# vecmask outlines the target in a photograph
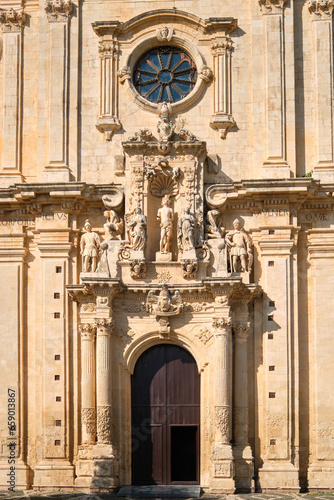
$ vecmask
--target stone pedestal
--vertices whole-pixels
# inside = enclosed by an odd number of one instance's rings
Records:
[[[210,258],[210,267],[213,277],[227,277],[227,249],[225,243],[223,239],[215,239],[207,240],[207,244],[209,248],[211,253]]]
[[[170,252],[165,253],[157,252],[156,255],[155,260],[158,262],[171,262],[172,260],[172,253]]]

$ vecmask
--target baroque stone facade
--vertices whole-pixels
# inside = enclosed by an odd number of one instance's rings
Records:
[[[2,313],[0,340],[2,374],[0,416],[0,487],[6,489],[9,472],[14,489],[78,489],[86,491],[109,491],[134,482],[133,454],[142,446],[156,483],[196,483],[209,492],[332,489],[334,469],[333,392],[334,255],[333,44],[333,0],[214,0],[208,5],[198,0],[143,2],[55,0],[0,1],[0,277]],[[183,434],[193,448],[189,463],[195,464],[188,478],[177,472],[173,452],[161,478],[157,476],[153,459],[175,445],[175,407],[157,423],[158,410],[148,396],[149,414],[135,428],[134,374],[143,354],[157,345],[166,356],[165,346],[177,346],[189,355],[176,361],[186,370],[191,354],[199,382],[198,421],[189,420]],[[186,376],[176,381],[181,393],[186,391]],[[15,453],[15,474],[7,460]],[[171,377],[166,359],[160,368]],[[176,384],[165,385],[171,395]]]

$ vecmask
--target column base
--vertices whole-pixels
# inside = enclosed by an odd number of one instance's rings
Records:
[[[334,475],[334,462],[326,463],[317,463],[313,464],[309,467],[308,478],[308,487],[309,491],[329,490],[333,491],[334,487],[333,479]]]
[[[299,471],[292,464],[287,462],[275,465],[267,462],[263,466],[258,473],[259,478],[258,479],[257,489],[263,492],[282,490],[299,492],[300,488],[299,483]]]
[[[334,164],[332,163],[327,163],[323,162],[325,163],[320,163],[314,167],[314,172],[313,170],[312,176],[314,179],[319,180],[323,184],[333,184],[334,182]]]
[[[95,445],[82,446],[79,451],[76,472],[77,476],[75,482],[76,487],[88,489],[93,492],[111,492],[119,486],[118,471],[118,462],[114,455],[113,449],[112,445],[106,444],[97,444]]]
[[[235,470],[235,488],[238,493],[247,493],[252,492],[252,488],[254,490],[253,478],[254,474],[254,462],[250,446],[242,447],[244,446],[235,446],[233,449],[234,460]]]
[[[41,176],[41,181],[45,183],[51,182],[54,183],[65,183],[70,182],[70,171],[68,165],[48,165],[43,169]]]
[[[263,179],[287,179],[291,178],[291,171],[289,165],[285,163],[278,163],[264,162],[264,163],[261,168],[261,175]]]
[[[8,463],[7,459],[5,463],[0,463],[0,490],[13,491],[20,491],[25,490],[30,488],[30,471],[28,466],[21,461],[16,460],[14,467],[15,467],[15,470],[9,468],[11,467]],[[9,488],[13,488],[13,490],[9,490]]]
[[[34,481],[33,488],[36,489],[55,489],[72,488],[74,485],[74,467],[70,463],[66,461],[60,462],[56,460],[46,460],[35,467],[34,474]]]
[[[210,493],[234,493],[235,489],[234,474],[234,463],[231,445],[216,443],[213,449],[212,456],[212,474],[210,482]]]

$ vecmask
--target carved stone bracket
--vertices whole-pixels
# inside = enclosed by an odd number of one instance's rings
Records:
[[[189,279],[193,279],[197,278],[198,268],[198,261],[194,259],[181,259],[181,263],[183,275],[184,278]]]
[[[333,10],[334,6],[334,0],[308,0],[307,2],[307,6],[309,10],[312,15],[313,20],[332,19]]]
[[[48,19],[50,22],[59,21],[68,21],[69,18],[73,10],[73,5],[71,0],[47,0],[45,4],[45,10],[47,14]]]
[[[146,262],[144,259],[131,259],[129,260],[130,268],[130,274],[133,279],[144,279],[146,276],[147,267]]]
[[[287,0],[259,0],[259,4],[261,8],[263,14],[268,14],[281,13]]]
[[[26,17],[24,11],[17,11],[12,8],[8,10],[0,13],[0,23],[3,32],[21,31],[22,27],[25,23]]]
[[[101,443],[110,444],[112,436],[111,432],[112,428],[112,410],[111,406],[98,406],[97,411],[97,426],[98,442]]]

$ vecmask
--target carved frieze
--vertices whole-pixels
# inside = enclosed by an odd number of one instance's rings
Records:
[[[283,11],[284,6],[287,0],[259,0],[259,4],[261,8],[263,14],[282,13]]]
[[[328,19],[332,19],[333,10],[334,6],[334,0],[308,0],[307,2],[307,6],[314,20]]]
[[[112,415],[112,408],[109,406],[98,406],[97,411],[97,428],[98,442],[100,443],[111,444],[111,437]]]
[[[25,23],[26,19],[25,13],[22,11],[17,11],[12,8],[6,11],[0,12],[0,25],[3,32],[21,31],[22,27]]]
[[[71,0],[47,0],[45,4],[45,9],[49,21],[67,21],[73,10],[73,5]]]

